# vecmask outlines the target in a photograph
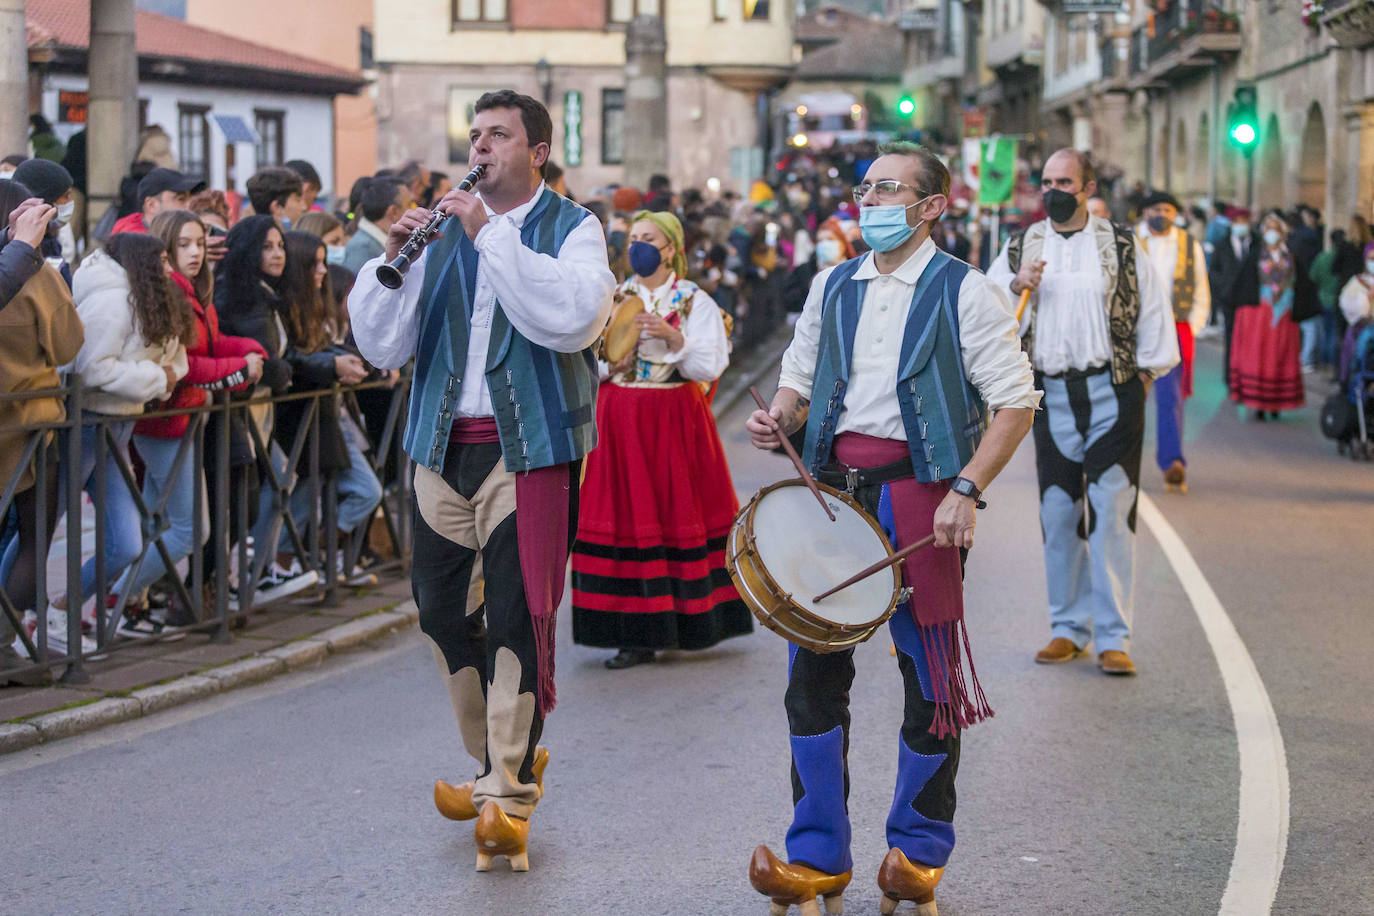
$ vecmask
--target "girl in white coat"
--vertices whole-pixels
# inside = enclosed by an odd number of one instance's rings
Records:
[[[128,462],[128,447],[134,424],[148,404],[167,399],[188,368],[186,345],[194,336],[193,316],[183,296],[170,282],[164,246],[160,239],[146,234],[124,233],[111,238],[104,249],[87,256],[74,278],[73,290],[77,311],[85,327],[85,344],[67,371],[80,377],[84,420],[80,433],[82,462],[75,476],[64,467],[63,488],[75,480],[103,510],[104,577],[106,589],[140,553],[143,537],[137,506],[116,461]],[[95,561],[92,557],[82,565],[82,604],[97,592]],[[104,494],[96,492],[97,441],[108,430],[103,471]],[[52,603],[58,611],[65,611],[67,600],[61,597]]]

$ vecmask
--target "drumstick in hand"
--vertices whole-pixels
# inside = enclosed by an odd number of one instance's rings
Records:
[[[841,590],[850,586],[874,574],[903,561],[913,553],[933,543],[935,539],[934,532],[920,541],[903,548],[816,597],[812,600],[817,603]]]
[[[789,440],[779,427],[778,437],[785,452],[792,462],[804,482],[815,496],[828,517],[832,522],[836,521],[836,517],[828,506],[824,496],[819,490],[812,476],[808,471]],[[769,407],[755,387],[751,387],[750,392],[759,407],[765,414],[769,414]]]
[[[1028,287],[1021,292],[1015,318],[1016,321],[1019,326],[1023,314],[1028,302],[1031,292],[1030,288]]]

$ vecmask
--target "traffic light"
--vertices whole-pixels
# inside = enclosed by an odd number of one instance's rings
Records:
[[[1247,156],[1252,154],[1258,139],[1257,95],[1255,89],[1249,86],[1240,86],[1234,90],[1234,100],[1228,107],[1228,134],[1234,144]]]
[[[910,94],[905,94],[896,102],[896,108],[899,115],[908,118],[915,114],[916,108],[916,102]]]

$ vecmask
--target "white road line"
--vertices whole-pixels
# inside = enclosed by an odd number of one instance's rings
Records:
[[[1235,850],[1219,912],[1225,916],[1254,916],[1271,912],[1285,859],[1288,833],[1290,792],[1285,750],[1276,715],[1258,671],[1237,630],[1185,543],[1147,495],[1139,494],[1139,514],[1164,551],[1191,602],[1219,666],[1233,715],[1239,750],[1239,813]]]

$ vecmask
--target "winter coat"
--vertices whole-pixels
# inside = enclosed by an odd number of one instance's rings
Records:
[[[171,276],[191,305],[196,322],[195,341],[187,350],[188,371],[163,409],[181,409],[202,406],[208,399],[207,392],[219,390],[242,391],[248,389],[246,356],[250,353],[266,354],[261,344],[250,338],[221,335],[217,313],[213,305],[200,303],[190,282],[179,273],[173,272]],[[183,437],[189,426],[189,415],[139,420],[135,427],[135,435],[170,439]]]
[[[143,412],[145,403],[166,399],[170,394],[164,367],[170,367],[178,380],[186,375],[188,365],[185,345],[177,339],[148,343],[136,326],[128,279],[124,268],[103,250],[97,250],[85,259],[74,277],[74,295],[77,311],[85,327],[85,343],[68,369],[78,374],[87,390],[83,395],[85,407],[93,412],[121,416],[134,416]]]
[[[57,367],[74,360],[82,348],[85,333],[66,284],[54,269],[44,265],[33,275],[0,313],[0,392],[15,393],[60,387]],[[0,490],[5,487],[18,464],[31,433],[18,428],[24,424],[54,422],[65,419],[65,408],[60,397],[46,397],[26,400],[0,401]],[[19,478],[17,493],[32,486],[34,477],[31,464]]]

